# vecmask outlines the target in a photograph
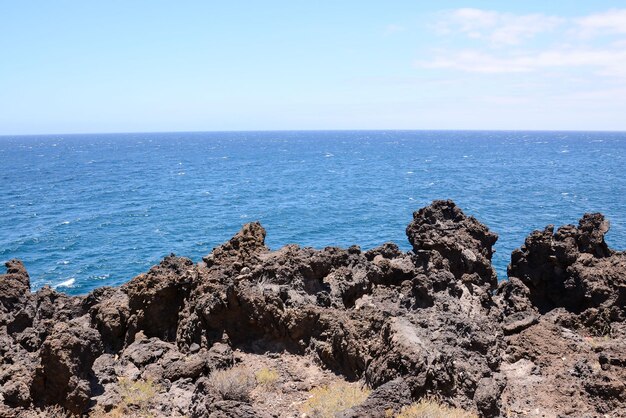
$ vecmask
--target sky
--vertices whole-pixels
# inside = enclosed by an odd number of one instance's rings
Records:
[[[73,1],[0,0],[0,135],[71,133],[247,130],[422,129],[626,130],[626,2],[594,0],[560,2],[516,1],[306,1]]]

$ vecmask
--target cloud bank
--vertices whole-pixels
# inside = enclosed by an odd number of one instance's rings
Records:
[[[626,9],[615,9],[576,18],[568,18],[537,13],[531,14],[516,14],[469,8],[464,8],[441,13],[433,28],[442,40],[454,37],[463,48],[440,48],[434,52],[433,56],[415,61],[416,67],[452,70],[472,73],[495,74],[544,72],[552,70],[565,71],[587,71],[596,76],[626,78]]]

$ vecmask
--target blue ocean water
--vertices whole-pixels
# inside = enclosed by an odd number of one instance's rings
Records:
[[[404,230],[414,211],[436,199],[451,199],[500,235],[494,260],[500,278],[504,278],[512,249],[520,246],[530,231],[552,224],[576,223],[585,211],[602,211],[613,225],[606,239],[613,248],[623,249],[626,245],[626,133],[540,132],[410,131],[322,131],[314,132],[255,132],[71,135],[0,137],[0,262],[16,257],[26,262],[34,290],[48,283],[70,294],[83,294],[101,285],[120,285],[172,252],[198,260],[238,231],[242,224],[259,219],[268,231],[267,244],[273,249],[289,243],[315,247],[358,244],[366,250],[390,240],[409,250]]]

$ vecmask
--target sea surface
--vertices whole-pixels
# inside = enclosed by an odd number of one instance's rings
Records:
[[[274,249],[289,243],[318,248],[356,244],[367,250],[391,240],[407,251],[410,247],[404,233],[414,211],[437,199],[452,199],[468,214],[474,216],[499,235],[494,261],[500,279],[505,279],[511,251],[521,245],[529,232],[553,224],[576,223],[585,212],[601,211],[612,221],[607,243],[618,250],[626,248],[626,133],[442,131],[305,131],[301,132],[241,132],[18,136],[0,136],[0,262],[19,257],[26,263],[34,290],[48,284],[70,294],[85,294],[97,286],[122,284],[172,252],[198,260],[237,232],[244,223],[259,219],[267,231],[267,244]]]

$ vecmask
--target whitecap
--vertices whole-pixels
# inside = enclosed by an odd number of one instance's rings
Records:
[[[334,154],[330,153],[327,152],[325,155],[326,158],[333,157],[334,157]]]
[[[181,176],[187,174],[184,172],[178,172],[177,175]]]
[[[60,224],[65,225],[71,224],[70,223],[70,221],[64,221]]]
[[[414,174],[414,172],[412,171],[407,171],[406,174]]]
[[[64,281],[53,286],[54,289],[61,287],[70,288],[74,286],[75,280],[74,278],[70,278],[70,279]]]

